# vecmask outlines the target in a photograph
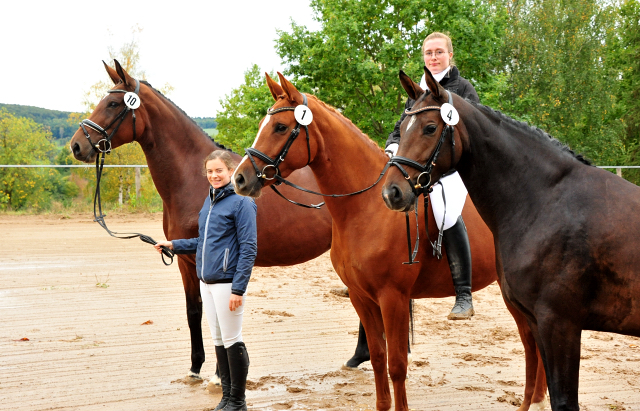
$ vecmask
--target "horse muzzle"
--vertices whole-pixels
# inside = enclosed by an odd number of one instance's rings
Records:
[[[398,184],[392,182],[384,185],[382,191],[382,196],[386,206],[392,211],[405,212],[413,209],[415,202],[415,194],[408,188],[408,185],[404,191]]]
[[[235,190],[238,194],[251,197],[256,198],[260,196],[263,185],[263,179],[257,177],[253,170],[238,170],[233,177],[233,181]]]

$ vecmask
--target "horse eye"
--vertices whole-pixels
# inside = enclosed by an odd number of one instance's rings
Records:
[[[426,133],[427,135],[432,134],[436,131],[437,127],[436,125],[431,124],[426,126],[425,127],[423,131],[425,135]]]
[[[275,128],[275,132],[280,133],[281,133],[287,130],[287,126],[283,124],[277,124]]]
[[[113,101],[109,103],[108,106],[109,107],[111,108],[116,107],[119,105],[117,102]]]

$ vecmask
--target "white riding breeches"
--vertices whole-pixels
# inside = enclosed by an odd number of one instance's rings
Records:
[[[460,216],[466,200],[467,190],[458,173],[456,172],[440,179],[439,183],[433,186],[433,190],[430,194],[430,200],[435,220],[439,229],[445,230],[455,225],[459,216]],[[444,189],[446,204],[446,214],[445,211],[445,202],[443,201],[442,190]],[[444,216],[444,229],[442,226]]]
[[[246,292],[242,299],[242,304],[234,311],[229,311],[229,302],[231,294],[232,283],[228,283],[206,284],[200,280],[200,293],[204,309],[210,328],[212,337],[216,346],[223,346],[227,348],[238,342],[242,342],[242,322],[246,297]]]

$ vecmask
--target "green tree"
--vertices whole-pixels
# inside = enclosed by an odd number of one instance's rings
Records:
[[[424,64],[421,49],[424,38],[433,31],[448,32],[454,43],[454,58],[463,75],[473,83],[481,98],[492,92],[498,65],[498,51],[502,46],[502,33],[504,29],[504,13],[490,1],[458,0],[365,0],[356,2],[348,0],[312,0],[311,5],[322,28],[314,33],[292,21],[291,33],[279,31],[276,46],[279,55],[289,67],[286,74],[293,75],[292,81],[304,92],[312,92],[324,101],[337,107],[361,129],[379,143],[384,142],[404,108],[406,96],[399,83],[398,74],[400,68],[417,80],[422,76]]]
[[[595,0],[568,0],[561,2],[546,0],[531,2],[511,0],[506,2],[509,18],[509,22],[502,56],[506,73],[499,91],[500,96],[496,107],[515,117],[526,121],[543,129],[567,144],[576,151],[584,153],[598,164],[613,164],[624,159],[626,150],[620,136],[622,123],[614,117],[616,80],[607,65],[607,39],[611,31],[615,29],[615,18],[614,7]]]
[[[265,76],[255,64],[245,72],[245,82],[219,101],[223,109],[216,114],[217,127],[218,133],[215,140],[238,153],[244,154],[244,148],[251,146],[257,134],[259,122],[266,114],[267,109],[273,105],[274,101],[266,84]],[[270,73],[271,78],[277,78],[276,73]]]
[[[41,125],[30,119],[17,117],[10,114],[4,109],[0,109],[0,164],[19,165],[49,164],[55,152],[55,147],[51,140],[51,133]],[[29,207],[37,210],[45,208],[49,205],[52,193],[51,181],[57,174],[54,170],[38,168],[0,168],[0,209],[18,210]]]

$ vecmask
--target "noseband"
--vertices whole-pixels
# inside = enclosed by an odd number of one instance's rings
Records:
[[[275,159],[273,159],[264,153],[252,147],[245,149],[246,154],[251,162],[256,172],[257,177],[267,180],[272,180],[276,178],[276,176],[280,176],[280,171],[278,167],[284,160],[291,146],[299,135],[301,124],[296,120],[296,125],[290,134],[282,149]],[[295,107],[283,107],[276,109],[270,109],[267,111],[267,115],[272,115],[286,111],[295,111]],[[310,164],[310,140],[309,131],[307,125],[302,125],[305,128],[308,154],[308,161],[306,165]],[[255,156],[267,164],[262,170],[259,169],[253,157]],[[303,98],[303,105],[307,107],[307,99],[306,95],[302,94]],[[273,169],[273,171],[268,171],[269,169]]]
[[[450,134],[452,145],[452,165],[455,158],[455,150],[454,127],[446,123],[442,131],[439,139],[434,150],[425,165],[408,158],[400,156],[395,156],[391,158],[390,163],[398,168],[408,182],[410,183],[412,190],[417,197],[421,194],[426,194],[430,192],[432,187],[435,182],[432,182],[431,174],[434,167],[447,134]],[[405,111],[406,115],[415,115],[423,112],[430,111],[441,110],[440,106],[428,106],[414,110],[412,108]],[[408,166],[418,170],[420,173],[414,182],[402,165]],[[448,103],[453,107],[453,101],[451,93],[447,90],[448,96]],[[427,177],[426,182],[422,183],[423,177]]]
[[[115,93],[125,93],[125,107],[114,119],[110,124],[103,128],[89,119],[82,120],[79,124],[90,145],[97,151],[101,153],[111,153],[111,140],[124,120],[128,112],[132,111],[133,131],[133,141],[136,141],[136,130],[135,123],[136,119],[135,110],[140,104],[139,92],[140,88],[140,83],[136,78],[136,84],[135,91],[132,93],[125,90],[108,90],[108,94]],[[96,143],[92,141],[86,126],[100,133],[103,138]],[[109,135],[106,130],[113,126],[117,121],[117,125],[113,129]]]

